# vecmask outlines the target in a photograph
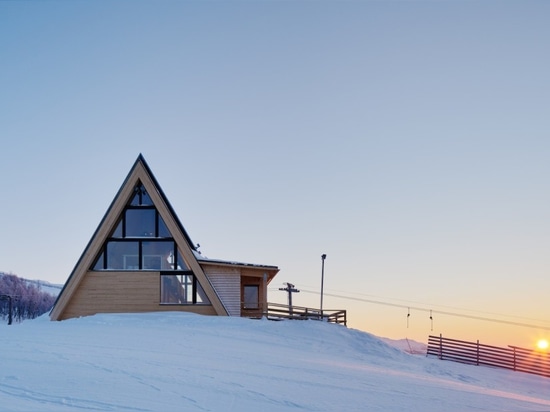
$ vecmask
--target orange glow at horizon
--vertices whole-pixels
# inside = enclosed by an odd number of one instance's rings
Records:
[[[549,348],[549,344],[548,340],[544,339],[541,339],[537,341],[537,348],[540,350],[546,350]]]
[[[504,347],[511,345],[527,349],[550,352],[550,338],[548,330],[541,329],[535,330],[514,325],[483,321],[474,319],[451,316],[435,312],[430,320],[430,313],[412,310],[409,317],[407,308],[391,307],[376,305],[363,305],[348,301],[333,299],[332,306],[346,308],[348,312],[348,326],[371,333],[377,336],[395,339],[402,339],[406,338],[419,342],[427,343],[428,335],[434,335],[473,342],[478,341],[482,344]],[[539,340],[545,340],[549,343],[547,349],[539,349]]]

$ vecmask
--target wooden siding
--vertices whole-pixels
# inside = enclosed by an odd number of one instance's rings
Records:
[[[217,266],[209,265],[203,267],[205,274],[210,281],[220,299],[228,312],[229,316],[241,316],[241,288],[240,271],[239,269],[222,266]]]
[[[190,312],[207,315],[216,315],[214,308],[210,305],[160,305],[160,272],[98,272],[88,271],[70,300],[61,319],[92,315],[98,313],[122,313],[168,311],[177,311]]]

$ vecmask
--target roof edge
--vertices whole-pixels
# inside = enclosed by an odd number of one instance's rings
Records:
[[[125,186],[133,173],[135,169],[140,162],[146,165],[145,159],[141,153],[140,153],[137,158],[120,187],[119,188],[110,204],[89,240],[79,258],[73,268],[69,276],[65,282],[52,307],[49,313],[50,317],[57,304],[74,274],[76,270],[80,265],[85,255],[87,250],[89,249],[97,235],[100,229],[109,215],[119,196]]]

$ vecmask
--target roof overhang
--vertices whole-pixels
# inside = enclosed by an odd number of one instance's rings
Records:
[[[197,258],[197,262],[202,266],[230,267],[233,268],[245,269],[253,271],[258,272],[258,276],[263,276],[264,273],[268,275],[268,283],[272,280],[275,275],[279,272],[279,268],[276,266],[255,264],[233,261],[229,261],[206,258],[196,254],[195,255]]]

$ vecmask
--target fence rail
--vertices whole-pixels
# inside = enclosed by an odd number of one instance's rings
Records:
[[[243,306],[242,312],[243,316],[259,318],[263,316],[273,320],[289,319],[296,320],[320,320],[337,324],[347,325],[347,310],[322,310],[297,306],[290,306],[282,304],[268,302],[265,310],[263,311],[259,308],[256,310],[252,310]]]
[[[463,363],[501,368],[544,376],[550,378],[550,358],[548,353],[514,346],[500,347],[471,342],[453,339],[430,335],[428,341],[427,356],[431,355],[436,356],[442,360],[448,360]]]

